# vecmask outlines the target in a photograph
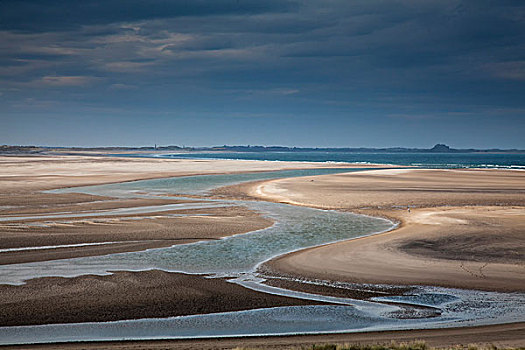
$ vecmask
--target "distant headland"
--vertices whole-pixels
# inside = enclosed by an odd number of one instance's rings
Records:
[[[228,145],[208,147],[191,147],[171,145],[165,146],[123,147],[116,146],[108,147],[68,147],[34,146],[0,145],[0,154],[33,154],[59,152],[61,153],[68,152],[76,153],[89,152],[129,152],[138,151],[142,152],[151,151],[199,152],[307,152],[337,152],[360,153],[463,153],[525,153],[525,150],[515,149],[500,149],[496,148],[488,149],[460,149],[452,148],[445,144],[437,144],[431,148],[409,148],[403,147],[375,148],[361,147],[357,148],[335,147],[325,148],[327,147],[296,147],[274,146],[232,145]]]

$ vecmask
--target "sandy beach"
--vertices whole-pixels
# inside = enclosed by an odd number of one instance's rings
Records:
[[[516,171],[476,170],[412,170],[390,169],[343,174],[267,181],[221,188],[214,195],[224,198],[260,199],[323,208],[352,211],[369,215],[386,217],[399,222],[399,228],[383,234],[296,252],[270,261],[263,267],[276,274],[328,280],[405,285],[419,284],[502,291],[524,291],[525,172]],[[125,215],[114,217],[104,216],[103,211],[117,208],[182,203],[177,199],[120,199],[80,194],[52,194],[40,192],[48,189],[185,175],[245,172],[316,167],[320,164],[303,163],[209,160],[182,160],[52,156],[46,157],[0,157],[0,217],[41,215],[59,212],[75,213],[100,210],[102,215],[91,218],[67,218],[66,224],[60,220],[46,220],[45,225],[33,225],[43,220],[33,219],[0,222],[0,264],[7,264],[124,252],[217,238],[267,227],[273,222],[245,208],[237,207],[184,210],[189,216],[173,218],[168,216],[171,212]],[[13,325],[97,321],[150,317],[161,317],[289,305],[304,305],[310,302],[251,291],[223,280],[158,271],[122,272],[107,276],[84,276],[73,278],[37,278],[21,286],[0,286],[0,325]],[[284,348],[330,342],[351,342],[370,343],[424,339],[431,345],[444,346],[461,343],[491,343],[508,346],[525,345],[521,323],[472,328],[351,334],[211,340],[120,342],[84,344],[37,345],[30,348],[161,349],[226,349],[238,346]],[[15,251],[5,249],[86,243],[108,243],[98,245]],[[288,288],[301,290],[300,284],[288,284]],[[116,297],[121,290],[127,290],[125,297]]]
[[[88,249],[55,249],[51,252],[44,250],[28,252],[0,252],[0,263],[24,262],[131,251],[207,239],[215,239],[229,235],[256,230],[271,225],[270,221],[244,208],[198,209],[176,212],[187,214],[208,214],[204,216],[168,217],[171,212],[110,216],[105,216],[104,212],[112,209],[174,204],[185,202],[178,199],[119,199],[75,193],[43,193],[44,190],[138,180],[201,174],[219,174],[321,167],[335,167],[331,164],[215,160],[186,160],[76,156],[0,156],[0,218],[4,218],[0,223],[0,250],[15,248],[103,242],[120,242],[116,244],[93,246]],[[9,221],[9,217],[48,215],[55,213],[67,213],[60,220],[32,219]],[[100,212],[95,217],[77,218],[75,213]],[[66,217],[69,212],[72,218]]]
[[[10,264],[72,258],[142,250],[213,239],[260,229],[270,226],[273,222],[243,207],[226,207],[154,213],[113,216],[102,215],[91,218],[69,218],[53,221],[46,220],[44,224],[39,223],[38,219],[0,223],[2,248],[0,252],[0,264]],[[23,248],[56,246],[65,245],[65,247],[55,247],[47,249],[29,250],[13,250]],[[186,214],[189,216],[169,217],[173,213],[178,215]],[[175,202],[165,201],[159,203],[170,204]],[[150,200],[149,205],[160,202]],[[67,245],[79,245],[72,247]]]
[[[2,170],[0,177],[0,184],[3,197],[10,193],[16,193],[16,191],[38,190],[90,185],[167,177],[209,174],[229,174],[233,173],[328,167],[326,168],[342,167],[341,164],[316,163],[312,162],[272,162],[241,160],[185,159],[146,158],[77,156],[0,156],[0,163]],[[363,166],[349,165],[344,167],[348,167],[358,168]],[[370,165],[370,167],[384,167],[376,165]]]
[[[414,285],[434,285],[457,288],[503,291],[525,291],[525,277],[525,172],[504,170],[379,170],[293,179],[280,179],[252,186],[248,193],[256,197],[282,202],[330,209],[349,210],[365,214],[386,217],[399,222],[399,229],[377,235],[305,250],[280,257],[269,262],[265,267],[277,273],[312,278],[354,282]]]
[[[238,206],[113,215],[105,214],[118,208],[135,208],[185,203],[179,199],[123,199],[74,193],[42,193],[43,190],[127,181],[199,174],[233,173],[320,167],[325,165],[311,163],[269,162],[216,160],[180,160],[71,156],[2,156],[0,160],[0,260],[1,265],[91,256],[142,250],[213,239],[269,227],[273,222],[248,209]],[[153,271],[132,273],[119,273],[109,276],[88,276],[73,278],[37,278],[22,286],[0,286],[0,325],[46,324],[44,323],[103,321],[149,317],[161,317],[288,305],[303,305],[309,302],[250,291],[222,280]],[[59,213],[62,217],[53,219],[38,218]],[[77,217],[85,213],[95,213],[89,217]],[[126,298],[117,292],[126,289]],[[174,213],[185,216],[169,216]]]

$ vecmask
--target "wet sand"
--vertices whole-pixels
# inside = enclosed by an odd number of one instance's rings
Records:
[[[266,264],[266,268],[281,274],[310,278],[365,283],[376,283],[410,285],[433,285],[457,288],[502,291],[525,291],[525,172],[501,170],[378,170],[356,173],[329,175],[306,178],[274,180],[253,186],[248,194],[269,200],[331,209],[350,210],[366,214],[387,217],[400,222],[400,228],[387,233],[309,249],[279,257]],[[418,207],[407,211],[407,205]]]
[[[198,240],[215,239],[226,236],[261,229],[273,223],[244,208],[228,208],[126,215],[106,217],[102,211],[110,209],[181,203],[176,197],[172,200],[156,199],[116,199],[108,197],[72,193],[58,194],[41,192],[51,189],[146,179],[202,174],[232,173],[335,166],[312,163],[270,162],[218,160],[185,160],[73,156],[0,156],[0,217],[40,215],[58,213],[71,213],[71,218],[0,221],[0,249],[102,242],[116,242],[120,243],[85,247],[48,249],[19,252],[0,252],[0,264],[5,264],[96,255],[161,247]],[[88,218],[75,218],[74,213],[97,212],[101,215]],[[172,213],[196,214],[188,217],[168,217]]]
[[[489,260],[483,254],[496,244],[503,244],[509,252],[513,244],[522,247],[522,229],[509,233],[508,228],[512,220],[523,223],[524,188],[523,174],[508,171],[503,181],[500,173],[478,173],[474,179],[467,173],[454,174],[452,178],[435,173],[384,173],[363,173],[358,181],[350,176],[358,174],[325,176],[306,179],[290,179],[266,182],[243,192],[245,196],[312,206],[358,211],[366,214],[386,216],[401,221],[401,229],[386,234],[334,245],[341,248],[328,258],[323,252],[323,270],[302,271],[295,265],[290,273],[294,275],[312,273],[317,276],[354,280],[349,270],[341,273],[327,262],[348,250],[346,244],[396,235],[400,230],[418,225],[441,228],[417,237],[418,231],[409,232],[399,240],[375,244],[368,255],[389,250],[397,257],[407,254],[413,266],[413,259],[436,259],[438,263],[463,261],[488,264],[520,267],[516,261],[522,260],[521,250],[511,254],[492,254]],[[75,322],[80,319],[121,319],[147,316],[150,308],[159,315],[171,315],[188,310],[192,313],[216,312],[218,306],[238,310],[264,305],[293,305],[302,301],[256,293],[218,279],[209,280],[193,275],[190,282],[185,275],[152,271],[133,273],[126,272],[104,277],[86,276],[71,279],[61,278],[36,279],[23,286],[1,286],[6,302],[5,322],[38,322]],[[49,197],[38,192],[43,189],[202,173],[275,170],[280,166],[301,167],[297,164],[257,164],[245,166],[250,162],[230,163],[226,161],[177,161],[83,157],[0,157],[1,166],[9,163],[0,177],[0,214],[51,212],[46,206],[60,206],[66,211],[109,198],[71,194]],[[348,342],[371,343],[425,339],[432,345],[445,346],[455,344],[482,343],[511,346],[525,345],[525,323],[471,328],[353,334],[172,341],[121,342],[38,345],[11,348],[130,349],[202,349],[233,348],[237,346],[284,348],[330,342]],[[468,230],[456,235],[451,219],[480,223],[475,227],[502,227],[497,240],[490,239],[492,230],[486,230],[482,244],[487,249],[470,251],[471,258],[465,259],[461,254],[470,244],[447,243],[442,237],[457,236],[462,242],[473,233]],[[421,209],[413,209],[410,215],[421,212],[423,223],[410,222],[397,206],[418,205]],[[142,223],[149,227],[156,220],[176,220],[169,218],[133,220],[134,230]],[[459,212],[449,212],[441,219],[441,205],[454,205]],[[65,312],[68,300],[77,304],[76,314]],[[492,214],[486,215],[478,210],[482,207],[463,208],[467,205],[484,205]],[[320,247],[287,256],[283,259],[327,248]],[[152,292],[159,307],[147,303]],[[53,307],[62,297],[65,303],[54,312]],[[121,290],[127,290],[120,303],[112,296],[122,294]],[[252,224],[255,213],[246,214],[250,220],[240,220]],[[96,247],[93,254],[99,254],[108,247]],[[181,300],[185,300],[180,309],[173,309]],[[490,285],[497,290],[499,284],[491,280]],[[188,290],[178,293],[181,286],[189,286]],[[215,294],[224,302],[213,302]],[[93,237],[108,230],[104,229],[93,233]],[[505,213],[492,212],[492,210],[510,210]],[[392,176],[406,174],[408,179]],[[500,222],[502,215],[510,221]],[[485,278],[473,276],[472,281]],[[171,232],[170,228],[158,232]],[[57,242],[70,242],[61,238]],[[218,224],[212,220],[210,227]],[[150,291],[142,293],[143,287]],[[52,236],[44,231],[43,236]]]
[[[466,347],[471,344],[492,345],[499,347],[523,347],[523,340],[525,332],[525,323],[513,323],[513,324],[428,330],[393,331],[358,333],[328,334],[293,336],[259,337],[174,340],[98,342],[88,343],[87,342],[75,343],[12,346],[0,347],[4,349],[40,349],[89,350],[93,349],[102,350],[121,350],[125,349],[142,350],[216,350],[233,349],[240,347],[251,349],[311,349],[314,344],[358,344],[362,345],[389,344],[393,341],[399,342],[425,341],[428,346],[447,347],[458,345]]]
[[[40,192],[50,189],[134,180],[198,174],[227,173],[319,167],[319,164],[303,163],[231,161],[140,159],[126,158],[63,156],[0,157],[0,217],[7,220],[0,222],[0,265],[71,258],[125,252],[219,238],[265,228],[274,223],[245,207],[231,207],[191,209],[106,216],[107,210],[182,203],[180,199],[121,199],[72,193],[61,194]],[[0,285],[0,325],[41,324],[63,322],[103,321],[151,317],[162,317],[288,305],[303,305],[309,302],[254,292],[222,280],[155,271],[151,272],[120,273],[110,276],[84,276],[76,278],[46,278],[34,279],[21,286]],[[14,216],[51,215],[57,213],[66,217],[21,219]],[[84,213],[97,213],[91,217],[74,217]],[[73,247],[49,247],[72,244],[86,245]],[[49,248],[20,250],[19,248],[47,247]],[[169,216],[173,214],[186,216]]]
[[[141,272],[116,272],[112,275],[102,276],[89,275],[71,278],[52,277],[33,279],[21,286],[0,285],[0,326],[7,326],[83,322],[99,322],[143,318],[156,318],[243,310],[281,306],[310,305],[319,303],[257,292],[226,281],[225,279],[152,270]]]
[[[11,264],[101,255],[157,248],[205,240],[219,239],[226,236],[253,231],[271,226],[273,222],[244,207],[223,207],[202,209],[169,211],[160,213],[153,213],[116,216],[101,216],[85,218],[70,218],[39,221],[33,220],[0,223],[1,236],[0,249],[8,249],[24,247],[39,247],[63,245],[113,242],[106,244],[89,245],[74,247],[58,247],[46,249],[30,250],[0,251],[0,264]],[[170,217],[172,214],[189,216]]]

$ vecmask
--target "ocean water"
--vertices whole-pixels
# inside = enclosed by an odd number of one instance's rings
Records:
[[[128,155],[132,156],[189,159],[193,158],[206,159],[228,159],[251,160],[278,161],[336,162],[368,164],[373,163],[440,168],[508,168],[525,169],[525,153],[508,154],[492,153],[364,153],[342,152],[228,152],[218,152],[196,153],[184,153]]]

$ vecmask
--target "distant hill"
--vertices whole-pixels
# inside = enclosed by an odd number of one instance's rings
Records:
[[[183,147],[171,145],[172,146],[138,147],[53,147],[0,145],[0,154],[33,154],[59,152],[63,154],[67,152],[74,154],[82,154],[82,152],[102,152],[105,154],[112,152],[146,152],[165,151],[188,152],[294,152],[337,152],[360,153],[525,153],[525,150],[511,149],[455,149],[443,144],[437,144],[430,149],[397,147],[387,148],[315,148],[295,147],[273,146],[253,146],[249,145],[204,147]]]
[[[430,152],[441,153],[455,152],[450,147],[444,144],[437,144],[432,148],[431,147]]]
[[[239,152],[338,152],[361,153],[383,152],[388,153],[481,153],[524,153],[525,150],[511,149],[454,149],[444,144],[437,144],[430,149],[397,147],[385,148],[308,148],[294,147],[272,146],[224,146],[205,148],[196,148],[192,150],[205,151]]]

